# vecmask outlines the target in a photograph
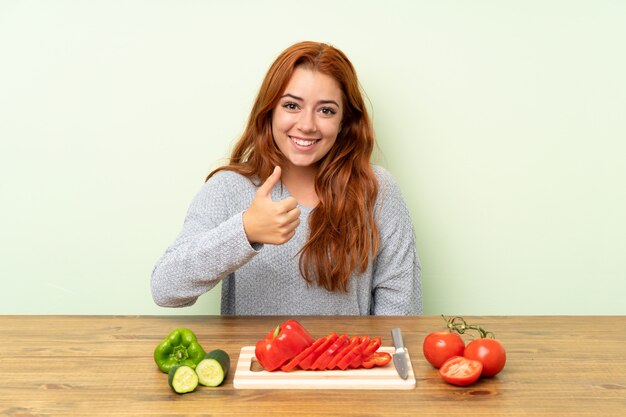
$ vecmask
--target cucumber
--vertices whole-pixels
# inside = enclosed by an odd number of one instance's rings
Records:
[[[190,366],[184,365],[175,365],[170,370],[168,379],[170,387],[177,393],[180,394],[188,393],[194,391],[198,385],[198,376],[194,370]]]
[[[207,353],[204,359],[197,364],[195,371],[198,376],[199,383],[205,386],[214,387],[219,386],[224,380],[230,368],[230,357],[226,352],[220,349],[216,349]]]

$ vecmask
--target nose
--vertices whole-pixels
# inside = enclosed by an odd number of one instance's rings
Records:
[[[298,130],[304,133],[311,133],[317,131],[316,124],[315,115],[313,111],[306,110],[300,113],[300,116],[298,120],[297,127]]]

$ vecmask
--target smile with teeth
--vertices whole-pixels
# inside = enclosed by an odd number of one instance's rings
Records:
[[[291,136],[289,136],[292,142],[293,142],[297,145],[303,147],[308,147],[313,145],[320,140],[318,139],[304,139]]]

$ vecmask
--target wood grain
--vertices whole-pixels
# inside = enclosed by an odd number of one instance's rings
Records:
[[[285,317],[155,316],[0,316],[0,414],[6,416],[170,415],[291,416],[297,415],[374,416],[404,415],[463,416],[624,416],[626,412],[626,317],[584,316],[465,317],[495,333],[507,350],[507,365],[500,375],[463,388],[447,385],[421,356],[421,344],[427,333],[443,328],[441,317],[303,317],[297,318],[316,338],[334,331],[383,337],[383,345],[392,345],[390,328],[400,327],[409,350],[417,383],[416,389],[403,391],[349,390],[240,390],[233,387],[234,370],[242,347],[252,345]],[[153,349],[171,330],[178,327],[187,327],[193,330],[206,350],[221,348],[230,354],[233,368],[222,386],[215,388],[200,387],[192,394],[178,395],[169,390],[166,375],[158,370],[152,359]]]

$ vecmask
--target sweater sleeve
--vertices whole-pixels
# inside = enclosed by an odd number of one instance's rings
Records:
[[[206,182],[189,207],[181,233],[158,261],[153,270],[151,282],[152,296],[157,305],[165,307],[183,307],[193,305],[199,296],[210,290],[221,280],[242,266],[258,253],[263,245],[249,245],[243,226],[242,210],[235,210],[229,207],[229,202],[237,192],[232,185],[219,179],[224,177],[219,173]]]
[[[411,217],[399,188],[390,174],[381,167],[375,167],[378,175],[379,187],[379,193],[375,208],[375,215],[379,231],[379,251],[374,263],[372,315],[415,315],[422,314],[421,277],[421,266],[416,252],[415,235]]]

